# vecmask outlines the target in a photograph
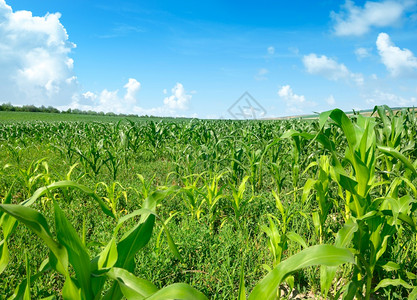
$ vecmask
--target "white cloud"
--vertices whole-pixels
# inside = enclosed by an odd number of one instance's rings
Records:
[[[185,89],[181,83],[177,83],[171,91],[172,91],[172,95],[164,99],[164,103],[169,109],[178,110],[187,110],[192,97],[192,95],[186,93]]]
[[[129,77],[128,83],[123,87],[126,88],[126,93],[124,97],[124,100],[129,104],[135,104],[136,102],[136,95],[139,90],[141,86],[141,85],[136,79],[130,78]]]
[[[342,79],[355,82],[358,85],[363,85],[364,81],[363,75],[359,73],[353,73],[343,64],[339,64],[333,59],[329,58],[324,55],[318,56],[313,53],[303,57],[303,62],[306,69],[308,73],[313,74],[320,75],[330,80],[336,81]]]
[[[100,93],[96,93],[89,91],[82,94],[74,94],[71,105],[58,106],[59,109],[66,110],[69,108],[74,109],[78,109],[86,111],[90,110],[100,112],[109,112],[128,114],[164,116],[183,117],[187,116],[183,114],[179,115],[177,110],[186,110],[191,99],[191,95],[186,94],[182,84],[178,83],[175,86],[172,90],[173,95],[164,99],[164,105],[152,108],[144,108],[139,105],[137,94],[141,87],[141,83],[131,77],[123,87],[125,90],[124,95],[120,96],[119,90],[110,91],[106,89],[102,90]],[[188,117],[196,117],[195,113]]]
[[[12,8],[6,4],[5,0],[0,0],[0,90],[5,101],[9,101],[15,104],[59,105],[69,101],[77,88],[77,80],[73,73],[73,67],[74,61],[68,56],[75,45],[68,40],[67,32],[59,20],[61,16],[59,13],[47,14],[42,17],[33,16],[30,11],[19,11],[13,12]]]
[[[355,50],[354,52],[357,57],[358,61],[359,60],[369,57],[371,55],[370,53],[371,49],[361,47],[356,49]]]
[[[270,45],[267,49],[267,51],[269,55],[273,55],[275,52],[275,47],[271,46]]]
[[[284,100],[285,104],[286,104],[287,108],[286,112],[288,113],[299,114],[304,113],[304,108],[308,107],[312,107],[316,105],[314,102],[311,102],[307,101],[304,95],[299,95],[295,94],[290,86],[291,85],[284,85],[279,89],[278,94],[281,99]]]
[[[278,92],[278,95],[288,103],[295,104],[302,104],[306,101],[304,95],[299,95],[295,94],[289,84],[284,86],[282,86]]]
[[[92,92],[88,91],[88,92],[82,94],[82,96],[86,99],[90,100],[91,101],[95,101],[97,99],[97,95]]]
[[[124,85],[125,93],[123,97],[119,97],[119,90],[111,91],[105,89],[101,92],[97,94],[90,91],[83,93],[82,95],[74,94],[71,105],[68,107],[73,109],[90,110],[101,112],[109,112],[129,114],[138,109],[139,109],[137,97],[136,97],[141,85],[136,79],[130,78],[126,84]]]
[[[400,23],[406,10],[416,4],[414,0],[408,1],[395,1],[387,0],[379,2],[367,1],[363,7],[356,6],[354,2],[350,0],[346,0],[345,4],[342,7],[342,11],[338,13],[334,12],[331,13],[331,17],[334,21],[334,31],[336,35],[343,36],[350,36],[348,35],[359,36],[365,34],[373,27],[378,28],[382,27],[395,26]]]
[[[333,106],[335,103],[335,99],[333,95],[331,95],[326,99],[326,103],[331,106]]]
[[[383,104],[393,107],[405,107],[416,106],[417,102],[417,98],[415,97],[405,98],[401,96],[395,94],[382,91],[377,89],[371,95],[365,96],[363,97],[365,98],[367,103],[371,105],[385,105]]]
[[[407,49],[401,49],[393,44],[388,34],[384,33],[380,33],[377,39],[376,44],[383,63],[392,76],[396,77],[401,76],[406,76],[416,74],[417,68],[417,59],[411,51]]]
[[[265,68],[261,68],[261,70],[260,68],[254,78],[258,81],[267,80],[267,77],[266,76],[269,72],[269,70]]]

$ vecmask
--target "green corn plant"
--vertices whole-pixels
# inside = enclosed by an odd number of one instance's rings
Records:
[[[300,169],[303,165],[303,162],[300,161],[300,155],[302,151],[302,139],[300,138],[310,139],[314,137],[314,135],[304,132],[300,133],[292,129],[285,132],[281,137],[281,139],[286,139],[290,138],[292,146],[291,151],[291,165],[292,173],[291,171],[293,190],[293,195],[294,201],[297,201],[297,195],[300,178]]]
[[[154,123],[156,122],[152,121],[147,124],[147,126],[143,129],[145,129],[143,133],[147,141],[147,150],[152,153],[153,157],[156,157],[163,145],[166,138],[167,132],[168,134],[167,129],[163,124],[162,122]]]
[[[187,175],[191,175],[196,173],[198,165],[198,160],[196,156],[200,156],[200,153],[194,151],[192,145],[188,145],[184,147],[177,145],[171,147],[167,147],[170,156],[175,166],[175,172],[179,177]]]
[[[20,285],[16,288],[13,294],[8,299],[10,300],[17,299],[30,300],[31,298],[30,284],[38,278],[39,278],[41,274],[45,272],[47,270],[42,270],[42,265],[40,272],[34,275],[31,275],[30,265],[29,264],[28,254],[25,250],[26,275],[26,279],[24,279]],[[49,298],[49,297],[46,299],[55,299],[53,298]]]
[[[149,195],[152,190],[152,185],[154,181],[156,174],[156,172],[150,180],[145,180],[145,178],[140,174],[136,174],[136,175],[139,180],[141,184],[141,185],[140,189],[136,191],[139,196],[143,199],[146,199]]]
[[[324,226],[330,211],[333,205],[334,200],[331,199],[329,193],[330,189],[331,169],[330,160],[328,156],[321,156],[318,166],[319,166],[318,179],[309,178],[306,182],[303,189],[302,201],[303,205],[307,200],[308,196],[313,189],[316,193],[315,194],[316,201],[318,205],[318,210],[313,212],[312,211],[312,215],[313,223],[315,228],[316,234],[319,238],[319,243],[322,244],[325,238],[325,231]]]
[[[359,298],[370,299],[371,293],[375,290],[373,285],[375,270],[380,268],[378,262],[381,257],[388,255],[387,250],[389,251],[388,243],[398,231],[399,226],[409,225],[414,231],[416,227],[413,220],[410,216],[411,210],[412,198],[392,198],[388,195],[381,197],[372,197],[372,190],[385,182],[378,182],[375,173],[377,161],[377,149],[382,150],[383,153],[402,159],[406,166],[412,165],[404,157],[400,157],[398,152],[391,148],[377,148],[375,131],[375,119],[358,115],[354,124],[341,110],[334,110],[320,114],[321,129],[329,117],[341,128],[347,140],[348,146],[343,160],[343,164],[326,136],[319,133],[316,139],[331,152],[334,164],[332,177],[344,192],[345,208],[345,216],[357,224],[358,229],[353,236],[352,243],[355,250],[355,259],[356,263],[347,292],[348,295],[354,295]]]
[[[166,229],[166,228],[168,224],[179,212],[174,212],[176,213],[172,213],[164,222],[163,220],[163,225],[158,233],[155,245],[154,253],[156,256],[160,255],[162,248],[162,238],[161,240],[162,235]],[[172,241],[168,241],[169,244]],[[171,237],[168,238],[171,239]],[[178,257],[180,257],[179,255]]]
[[[380,125],[379,136],[378,140],[380,144],[396,149],[400,146],[402,138],[404,137],[405,130],[404,129],[405,119],[405,115],[396,115],[395,117],[393,111],[389,107],[384,105],[385,106],[376,106],[373,111],[373,115],[376,111],[379,117]]]
[[[112,175],[114,181],[116,180],[118,172],[123,162],[124,162],[126,167],[130,166],[129,165],[129,161],[128,144],[127,137],[124,130],[119,129],[121,122],[120,120],[116,126],[115,130],[117,134],[117,138],[112,139],[112,138],[104,140],[104,146],[105,151],[106,159],[104,159],[104,163],[106,167]]]
[[[287,155],[282,149],[282,144],[277,142],[271,145],[270,152],[270,161],[267,166],[272,176],[278,194],[280,194],[283,188],[284,181],[286,177],[286,174],[284,169],[286,165],[282,162],[285,161]]]
[[[185,163],[184,165],[183,160],[186,155],[186,153],[188,149],[188,147],[184,148],[177,144],[175,144],[171,146],[167,146],[168,154],[170,159],[173,163],[175,167],[175,171],[173,173],[177,175],[179,177],[181,177],[181,174],[185,174],[186,173],[185,169],[186,169]]]
[[[203,158],[202,169],[208,170],[210,172],[220,172],[221,168],[221,165],[224,159],[223,155],[222,154],[222,145],[224,142],[224,140],[218,138],[215,131],[211,129],[214,139],[214,143],[212,147],[207,147],[211,144],[205,145],[202,146],[206,146],[200,150],[199,157]]]
[[[286,177],[286,174],[283,169],[284,169],[284,164],[283,164],[280,162],[273,162],[268,165],[269,167],[270,172],[274,181],[276,189],[278,194],[280,194],[283,189],[284,182]]]
[[[267,213],[267,217],[269,222],[269,227],[265,225],[260,226],[262,230],[268,237],[268,246],[273,257],[273,263],[272,265],[274,269],[281,261],[283,252],[288,249],[288,241],[290,240],[300,244],[303,248],[307,248],[307,244],[301,236],[294,232],[289,229],[290,222],[294,215],[287,207],[283,205],[278,195],[275,191],[271,191],[275,199],[277,208],[280,213],[280,218]],[[272,269],[267,266],[266,267],[267,270],[272,271]]]
[[[244,266],[242,263],[241,268],[239,280],[239,284],[238,295],[237,300],[246,300],[246,291],[244,273]]]
[[[334,267],[347,263],[353,263],[355,262],[353,254],[349,249],[341,248],[331,245],[318,245],[309,247],[279,263],[276,267],[263,278],[259,283],[255,285],[248,298],[249,300],[262,299],[271,300],[276,299],[280,299],[280,295],[279,286],[285,279],[297,270],[312,266],[319,265]]]
[[[59,190],[62,194],[62,198],[60,193],[54,193],[56,194],[48,193],[45,196],[41,197],[41,201],[45,209],[46,202],[47,203],[53,200],[53,199],[66,202],[69,203],[72,201],[71,190],[70,188],[63,187]],[[76,180],[72,180],[72,176],[74,171],[79,164],[80,163],[76,163],[71,166],[70,166],[69,170],[65,175],[63,179],[63,181],[70,182],[77,182],[82,178],[86,175],[84,174],[78,175],[77,179]],[[51,181],[48,181],[48,185],[51,185],[55,182]]]
[[[200,217],[204,210],[203,207],[205,202],[202,200],[204,199],[203,194],[202,189],[199,185],[199,181],[201,180],[201,174],[196,174],[194,175],[182,176],[182,181],[184,186],[181,191],[182,191],[181,195],[184,204],[187,208],[192,218],[200,219]]]
[[[234,218],[233,220],[236,227],[242,229],[241,226],[241,219],[243,212],[243,210],[248,203],[252,201],[253,197],[253,194],[250,198],[246,199],[245,200],[244,195],[246,188],[246,184],[250,177],[249,176],[245,176],[242,180],[239,186],[236,188],[234,184],[230,183],[228,185],[231,191],[232,191],[231,206],[233,210],[234,214]]]
[[[128,149],[135,154],[139,152],[139,151],[143,146],[145,141],[142,137],[141,133],[141,129],[142,129],[139,123],[126,119],[131,127],[128,127],[125,134],[126,134],[126,138],[127,146]],[[127,166],[127,161],[126,164]]]
[[[7,149],[13,158],[13,159],[19,168],[20,166],[23,158],[24,152],[23,154],[24,149],[19,145],[12,145],[8,143],[5,145],[7,148]]]
[[[3,213],[3,211],[0,211],[0,226],[3,232],[3,238],[0,244],[0,275],[5,270],[9,262],[10,258],[10,254],[8,248],[8,241],[17,224],[16,225],[16,220],[8,215]],[[2,204],[11,204],[12,198],[12,191],[13,185],[12,185],[3,199]]]
[[[100,186],[104,187],[107,195],[102,197],[108,205],[117,221],[122,213],[126,211],[126,205],[128,201],[127,193],[125,188],[118,182],[114,182],[109,185],[103,182],[96,183],[95,192],[97,195]],[[124,199],[124,205],[121,205],[121,199]],[[123,206],[120,209],[119,206]]]
[[[75,152],[72,150],[76,148],[76,144],[80,141],[79,140],[76,136],[72,135],[70,130],[67,127],[66,130],[60,134],[59,135],[59,139],[54,143],[50,145],[53,150],[58,151],[58,152],[63,159],[66,160],[69,165],[70,165],[74,164],[75,156]]]
[[[67,219],[57,202],[54,202],[54,212],[56,232],[56,236],[52,235],[45,217],[35,210],[25,205],[34,202],[46,189],[38,190],[30,200],[22,205],[6,204],[0,204],[0,210],[25,225],[43,240],[51,252],[46,263],[50,268],[64,276],[65,282],[61,293],[64,299],[94,299],[99,298],[107,281],[113,282],[110,288],[105,294],[103,299],[121,299],[125,297],[129,299],[164,299],[168,298],[189,299],[208,299],[202,294],[187,284],[174,284],[159,290],[149,281],[139,278],[132,274],[135,254],[149,242],[156,219],[159,219],[154,210],[162,199],[176,191],[175,187],[162,191],[156,191],[146,199],[142,209],[137,210],[121,218],[114,230],[112,239],[98,256],[90,259],[88,252],[74,228]],[[117,237],[120,229],[126,222],[140,216],[139,222],[123,235],[119,241]],[[162,226],[166,231],[168,243],[174,255],[180,259],[179,253],[163,221]],[[22,298],[27,300],[30,295],[29,285],[32,279],[28,268],[27,282],[23,283],[26,288]],[[70,273],[69,268],[70,264],[74,270],[74,275]],[[67,187],[72,185],[66,182]]]
[[[191,146],[187,146],[185,150],[185,154],[183,158],[183,165],[185,166],[183,169],[184,175],[188,175],[195,174],[197,171],[197,167],[198,167],[197,163],[198,159],[195,156],[199,154],[194,152]]]
[[[89,176],[97,176],[101,169],[105,164],[106,162],[104,158],[104,139],[97,141],[91,141],[88,146],[85,150],[80,150],[82,149],[77,147],[71,150],[79,156],[79,158],[81,163],[84,168],[85,173]]]
[[[253,191],[257,191],[260,186],[261,182],[257,180],[261,177],[262,172],[261,168],[261,164],[263,156],[263,152],[261,149],[257,149],[254,147],[251,148],[251,146],[243,145],[245,149],[244,153],[246,154],[248,169],[247,173],[249,174],[247,179],[250,179],[251,186]]]
[[[36,185],[40,183],[42,179],[44,179],[44,183],[48,184],[50,179],[49,174],[49,169],[47,164],[44,160],[46,159],[44,158],[36,161],[32,161],[27,168],[19,168],[19,176],[18,178],[22,183],[24,190],[24,196],[27,197],[32,194],[34,189]],[[44,167],[44,172],[39,172],[41,167]]]
[[[229,172],[229,178],[230,176],[232,182],[237,185],[239,181],[239,179],[243,177],[244,169],[244,163],[243,165],[244,157],[244,152],[243,148],[237,146],[235,141],[233,140],[234,141],[225,140],[225,142],[230,150],[229,156],[230,166],[227,168]]]
[[[217,218],[218,212],[217,208],[217,204],[219,200],[225,197],[223,190],[224,186],[220,186],[220,182],[222,179],[222,177],[227,173],[225,172],[218,174],[210,174],[207,176],[202,176],[204,182],[204,186],[206,191],[202,193],[204,198],[204,202],[207,207],[210,225],[210,229],[214,231],[215,225]]]
[[[375,131],[378,137],[377,141],[379,150],[384,151],[384,150],[393,149],[402,155],[406,155],[406,153],[413,149],[415,144],[412,140],[406,145],[403,143],[406,131],[404,125],[406,123],[406,119],[404,115],[394,115],[391,109],[386,106],[375,106],[373,113],[377,112],[378,116],[377,120],[379,125]],[[392,178],[392,173],[400,173],[405,168],[402,168],[401,164],[396,164],[396,158],[390,155],[384,155],[383,160],[385,164],[385,172],[380,173],[386,181]]]
[[[98,203],[102,211],[108,216],[115,218],[111,210],[102,199],[95,194],[94,191],[83,185],[70,181],[60,181],[51,184],[48,186],[37,189],[30,198],[20,203],[19,207],[21,206],[27,208],[33,204],[38,199],[46,195],[52,199],[54,198],[50,196],[52,191],[59,189],[65,190],[70,188],[79,190],[88,195],[95,201]],[[3,272],[9,262],[9,258],[8,241],[10,238],[17,225],[17,219],[6,213],[0,209],[0,223],[3,233],[3,239],[0,243],[0,274]],[[12,186],[4,199],[2,205],[11,205],[12,195]],[[39,217],[43,220],[45,218]],[[38,218],[39,216],[35,213]]]
[[[259,149],[253,145],[248,145],[244,144],[242,145],[245,150],[244,153],[246,154],[247,162],[244,163],[248,165],[247,171],[253,191],[258,191],[262,188],[263,182],[263,166],[265,158],[269,151],[269,149],[278,143],[279,139],[275,139],[268,142],[264,145],[261,145],[261,149]],[[261,141],[257,141],[256,146],[257,144],[258,148]],[[244,168],[244,165],[241,166]]]

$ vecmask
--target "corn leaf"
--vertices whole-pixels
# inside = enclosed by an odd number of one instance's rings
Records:
[[[53,190],[61,188],[74,188],[80,190],[86,194],[90,196],[99,203],[99,205],[104,213],[109,216],[115,218],[114,214],[108,206],[104,202],[100,197],[95,194],[95,192],[86,186],[80,184],[72,181],[64,180],[66,181],[61,181],[53,183],[45,187],[42,187],[35,191],[31,198],[27,199],[26,201],[22,202],[22,205],[29,206],[35,202],[38,198],[47,193]]]
[[[58,241],[67,249],[69,261],[73,267],[84,296],[85,299],[92,299],[93,297],[90,278],[91,274],[90,267],[90,261],[89,256],[74,228],[69,222],[60,208],[58,204],[54,201],[56,232]]]
[[[145,299],[150,300],[164,300],[168,299],[189,300],[207,300],[208,298],[203,294],[189,285],[184,283],[175,283],[164,288],[160,290],[151,296]]]
[[[396,150],[390,147],[384,146],[377,146],[377,147],[381,152],[385,154],[393,157],[401,161],[406,167],[412,171],[414,175],[417,175],[417,172],[414,166],[413,165],[403,154]]]
[[[65,275],[68,271],[68,255],[67,251],[64,246],[55,241],[52,237],[46,219],[40,213],[33,209],[21,205],[7,204],[0,205],[0,209],[9,214],[24,224],[42,239],[51,251],[50,262],[53,268]]]
[[[374,292],[381,288],[383,288],[389,286],[402,286],[408,289],[410,289],[414,287],[403,280],[399,278],[396,279],[384,279],[380,281],[376,287],[375,286]]]
[[[144,299],[150,296],[158,291],[158,288],[151,282],[144,279],[139,278],[135,276],[131,273],[123,269],[119,268],[112,268],[106,274],[109,278],[117,281],[121,290],[123,294],[128,300],[135,299]]]
[[[239,283],[238,298],[238,300],[246,300],[245,282],[244,279],[244,264],[242,263],[241,267]]]
[[[330,245],[316,245],[308,248],[298,253],[283,261],[274,268],[272,272],[271,272],[255,286],[248,300],[261,299],[271,300],[276,298],[278,288],[282,281],[291,273],[299,269],[300,269],[315,265],[319,265],[336,266],[345,263],[355,263],[354,257],[351,251],[345,248],[340,248]]]

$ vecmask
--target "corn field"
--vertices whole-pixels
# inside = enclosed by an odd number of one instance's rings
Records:
[[[348,115],[338,109],[321,113],[316,120],[254,121],[141,121],[122,120],[117,123],[91,122],[22,122],[0,123],[0,299],[292,299],[417,299],[417,147],[416,143],[417,119],[413,110],[394,112],[386,106],[375,107],[372,116]]]

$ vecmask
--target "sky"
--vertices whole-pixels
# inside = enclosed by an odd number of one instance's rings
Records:
[[[291,1],[219,1],[128,1],[0,0],[0,103],[19,105],[53,106],[62,110],[75,109],[144,115],[208,118],[268,118],[312,113],[338,108],[346,111],[372,108],[376,105],[401,106],[417,106],[417,0],[347,1],[320,0],[314,1],[295,0]]]

